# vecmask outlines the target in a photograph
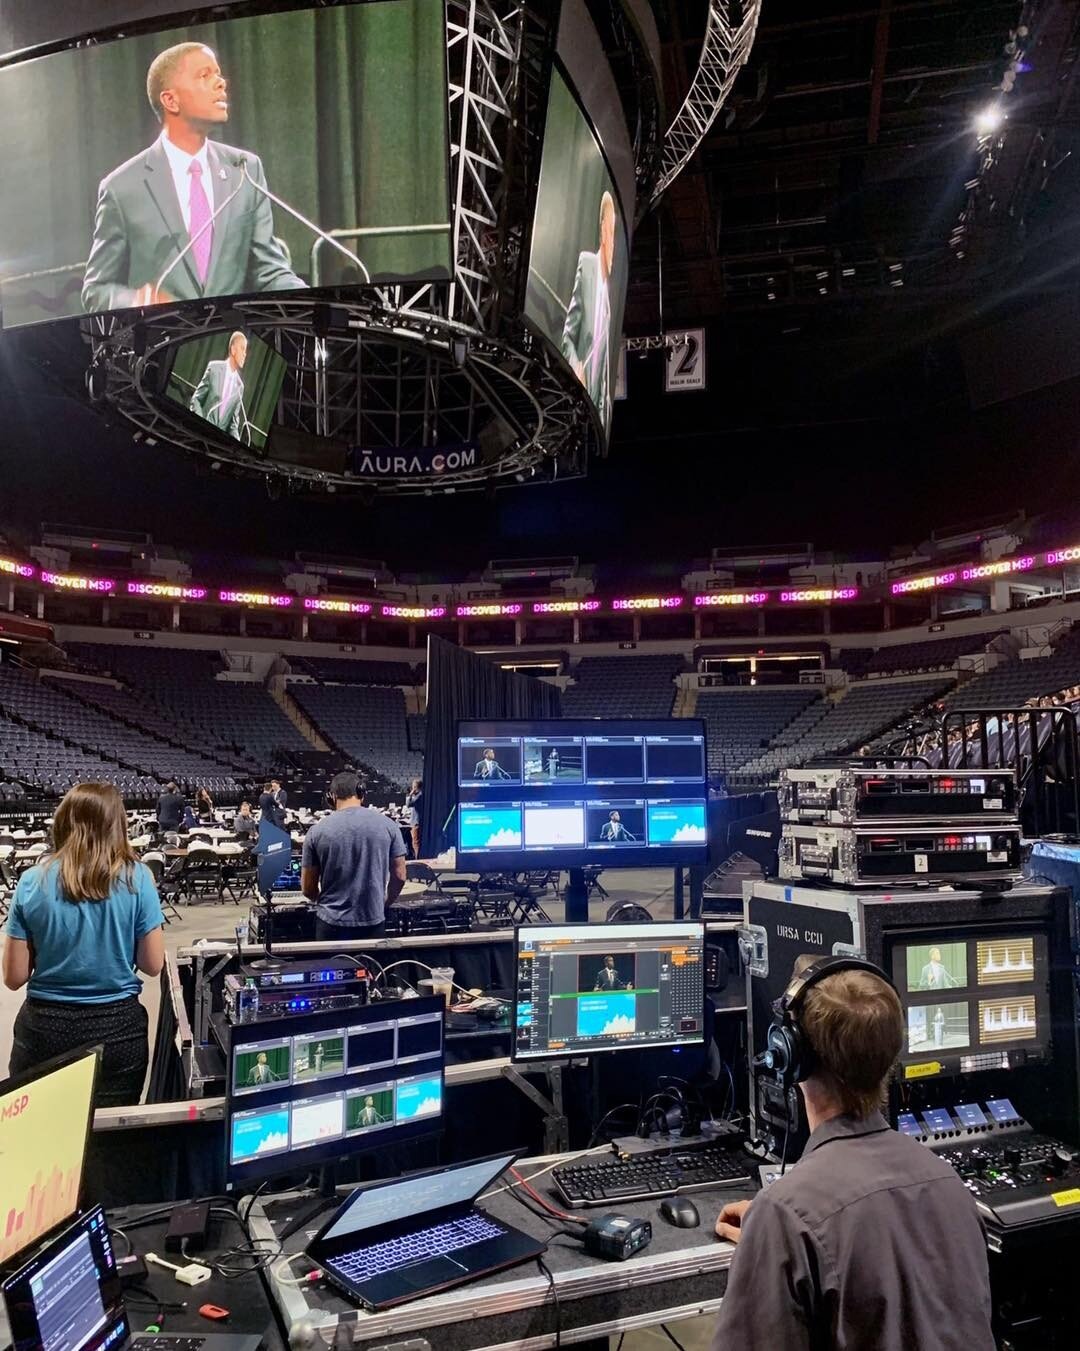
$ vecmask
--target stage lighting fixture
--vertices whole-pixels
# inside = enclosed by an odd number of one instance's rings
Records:
[[[1002,127],[1006,115],[998,104],[992,104],[980,111],[974,118],[974,128],[979,137],[990,137]]]

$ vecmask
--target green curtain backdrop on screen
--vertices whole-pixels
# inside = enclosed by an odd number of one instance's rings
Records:
[[[561,73],[556,68],[552,74],[531,249],[525,313],[570,361],[573,353],[586,367],[581,377],[600,413],[605,430],[609,430],[628,269],[626,233],[613,183],[595,136]],[[598,295],[595,279],[595,256],[600,248],[600,206],[605,191],[615,203],[614,253],[606,300]],[[607,357],[604,371],[589,370],[589,354],[606,350]],[[592,334],[593,321],[606,316],[603,333]],[[607,307],[601,315],[597,308],[601,303]]]
[[[239,389],[224,389],[224,363],[228,362],[231,333],[218,333],[180,345],[177,349],[166,388],[168,397],[247,445],[258,448],[264,444],[272,422],[286,371],[286,362],[272,347],[254,336],[247,336],[246,360],[239,375]],[[195,410],[190,409],[192,398],[201,389],[207,392],[207,397],[200,399]]]
[[[5,130],[0,149],[0,249],[5,327],[83,312],[83,271],[93,242],[100,181],[134,156],[143,156],[118,209],[156,229],[154,257],[172,260],[189,235],[179,215],[176,189],[166,202],[169,167],[162,150],[156,180],[144,159],[162,132],[146,96],[147,70],[156,55],[178,42],[202,42],[214,51],[228,85],[228,119],[210,130],[210,139],[259,157],[267,187],[325,230],[380,227],[388,233],[343,242],[358,253],[374,278],[440,278],[449,275],[450,247],[447,173],[445,32],[442,0],[382,0],[324,10],[302,10],[192,26],[45,57],[0,71],[0,112]],[[313,232],[275,205],[272,231],[285,272],[310,285]],[[360,270],[324,245],[323,285],[354,284]],[[234,157],[211,169],[215,208],[238,176],[240,160]],[[254,213],[266,201],[246,182],[236,203],[237,214]],[[195,295],[212,293],[213,265],[207,278],[190,278]],[[395,235],[391,227],[430,226],[435,230]],[[224,237],[225,214],[214,223],[216,248]],[[131,288],[158,278],[124,277]],[[193,298],[175,285],[176,299]]]

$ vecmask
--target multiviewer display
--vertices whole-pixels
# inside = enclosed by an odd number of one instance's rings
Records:
[[[445,279],[450,269],[445,21],[442,0],[385,0],[381,3],[292,10],[142,34],[13,64],[0,72],[0,109],[6,129],[0,150],[3,326],[168,302],[403,279]],[[321,239],[311,225],[333,234],[355,259]]]
[[[561,72],[555,67],[551,79],[524,312],[558,348],[596,407],[606,435],[610,429],[628,271],[628,225],[599,143]]]
[[[513,1058],[522,1060],[557,1055],[574,1055],[604,1051],[702,1043],[704,1036],[703,926],[696,923],[659,923],[655,924],[531,926],[517,930],[515,1010]]]
[[[228,1082],[227,1168],[230,1181],[236,1183],[281,1172],[429,1132],[440,1127],[443,1108],[443,998],[439,996],[326,1014],[280,1019],[233,1028]]]
[[[984,929],[977,938],[957,934],[909,941],[893,949],[893,967],[905,1012],[906,1040],[902,1061],[906,1077],[1008,1068],[1046,1056],[1049,1045],[1049,978],[1046,935],[1024,931],[987,935]]]
[[[704,727],[699,721],[681,719],[660,721],[580,720],[460,724],[457,746],[458,795],[457,842],[461,867],[481,869],[548,866],[569,867],[594,862],[618,867],[704,862],[707,842],[707,789]]]
[[[244,445],[256,449],[264,446],[273,420],[287,368],[284,358],[265,342],[240,330],[229,333],[219,333],[185,343],[176,348],[166,388],[166,395],[183,408]]]

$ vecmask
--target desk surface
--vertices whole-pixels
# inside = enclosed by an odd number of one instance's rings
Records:
[[[586,1255],[577,1241],[557,1234],[559,1222],[545,1223],[503,1190],[481,1201],[481,1207],[500,1219],[550,1243],[545,1260],[553,1274],[560,1299],[562,1336],[598,1337],[718,1311],[734,1246],[714,1238],[713,1223],[726,1199],[746,1199],[754,1190],[749,1185],[736,1188],[717,1188],[692,1194],[703,1221],[698,1229],[675,1229],[659,1216],[657,1201],[627,1203],[623,1212],[652,1222],[653,1238],[649,1248],[625,1262],[611,1262]],[[325,1282],[299,1288],[285,1282],[304,1273],[304,1264],[297,1260],[285,1272],[280,1261],[271,1267],[269,1286],[286,1329],[305,1315],[332,1327],[344,1313],[355,1320],[355,1339],[360,1344],[404,1335],[426,1337],[436,1351],[480,1351],[537,1338],[533,1346],[554,1344],[555,1312],[548,1281],[534,1263],[527,1263],[462,1286],[376,1314],[361,1311]],[[275,1225],[282,1226],[306,1197],[295,1193],[255,1203],[252,1233],[269,1237]],[[535,1175],[554,1159],[523,1160],[521,1167],[526,1176]],[[308,1235],[302,1232],[285,1242],[285,1253],[300,1253]],[[534,1184],[549,1199],[558,1204],[547,1173]],[[602,1207],[576,1213],[590,1219],[606,1212]],[[326,1211],[312,1226],[324,1224],[330,1213]]]

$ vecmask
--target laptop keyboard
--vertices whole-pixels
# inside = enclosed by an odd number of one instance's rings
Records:
[[[377,1244],[334,1258],[329,1265],[336,1271],[357,1283],[409,1265],[466,1248],[484,1240],[500,1236],[506,1231],[479,1212],[462,1218]]]

